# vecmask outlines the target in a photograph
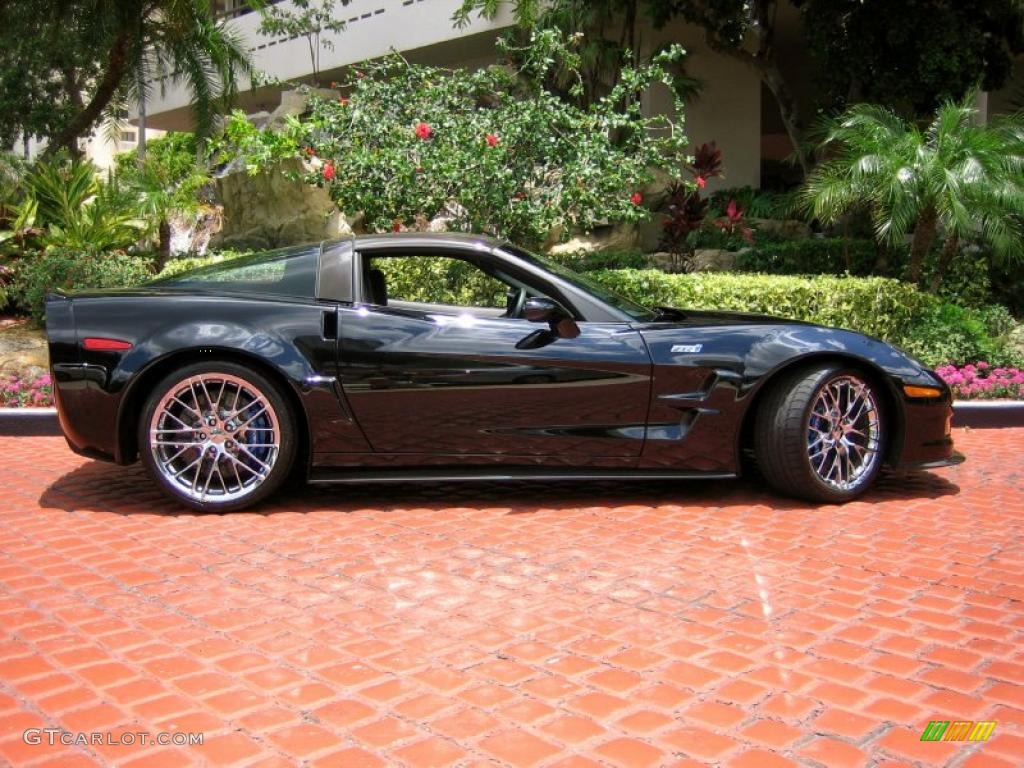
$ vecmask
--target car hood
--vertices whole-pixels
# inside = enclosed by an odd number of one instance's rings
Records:
[[[807,326],[814,324],[801,321],[766,315],[731,311],[682,309],[671,307],[657,307],[657,311],[662,315],[655,321],[643,324],[643,327],[652,328],[706,326],[795,325]]]

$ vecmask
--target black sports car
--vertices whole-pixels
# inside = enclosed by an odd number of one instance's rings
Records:
[[[473,236],[394,235],[364,237],[275,251],[197,270],[134,289],[48,295],[46,321],[59,415],[68,443],[76,453],[126,464],[140,458],[164,491],[189,506],[210,511],[236,510],[266,498],[296,468],[314,483],[531,478],[724,478],[754,463],[773,488],[815,501],[846,502],[869,488],[883,464],[931,468],[961,461],[950,438],[951,392],[936,375],[888,344],[848,331],[762,316],[639,306],[549,260],[504,243]]]

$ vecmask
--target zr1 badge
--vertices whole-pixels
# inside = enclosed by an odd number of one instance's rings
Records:
[[[671,348],[671,353],[690,353],[692,354],[701,352],[703,344],[674,344]]]

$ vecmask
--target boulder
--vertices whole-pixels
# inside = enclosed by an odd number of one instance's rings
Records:
[[[737,262],[737,252],[720,249],[697,249],[690,261],[689,271],[696,272],[718,272],[734,270]]]
[[[568,254],[582,252],[590,253],[608,250],[631,250],[637,248],[641,242],[636,228],[629,224],[619,224],[600,227],[589,233],[580,233],[563,242],[552,242],[550,237],[545,249],[553,255]]]
[[[211,246],[225,248],[271,248],[340,237],[353,232],[349,222],[331,199],[326,189],[308,185],[301,179],[305,168],[299,160],[288,160],[252,176],[243,170],[235,170],[217,179],[217,196],[222,206],[222,228],[211,240]]]

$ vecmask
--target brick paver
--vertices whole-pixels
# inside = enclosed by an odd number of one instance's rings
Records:
[[[876,493],[845,507],[817,507],[774,497],[752,483],[423,486],[299,490],[254,513],[205,516],[184,512],[160,498],[138,468],[119,468],[76,458],[58,438],[0,438],[0,764],[166,766],[195,764],[284,765],[604,765],[840,766],[897,764],[1010,765],[1024,755],[1024,561],[1021,544],[1024,504],[1024,429],[956,433],[969,462],[959,468],[884,478]],[[203,746],[116,744],[57,746],[24,744],[25,728],[121,733],[204,732]],[[989,743],[921,743],[918,737],[930,718],[999,721]]]

